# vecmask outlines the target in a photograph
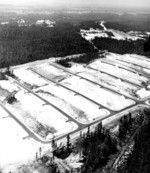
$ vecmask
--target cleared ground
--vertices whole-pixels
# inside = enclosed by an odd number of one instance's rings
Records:
[[[5,107],[21,122],[23,123],[29,128],[33,131],[33,133],[37,134],[40,139],[43,140],[51,140],[53,136],[57,137],[65,134],[74,130],[78,127],[74,122],[67,122],[68,118],[66,117],[60,112],[54,108],[50,105],[47,104],[42,100],[26,90],[13,81],[9,81],[9,80],[5,81],[1,80],[0,83],[0,93],[1,91],[0,99]],[[11,95],[15,95],[16,101],[15,101],[11,104],[7,103],[8,97],[11,97]]]
[[[31,138],[28,138],[28,133],[14,120],[13,119],[4,109],[0,107],[0,140],[1,138],[0,147],[0,167],[1,171],[5,173],[6,172],[12,171],[18,166],[22,163],[26,163],[34,158],[35,158],[35,154],[40,146],[42,145],[35,140]]]
[[[13,73],[16,78],[8,77],[8,80],[0,80],[0,105],[1,119],[0,123],[2,144],[3,148],[8,148],[12,140],[13,149],[8,149],[8,152],[1,151],[3,160],[0,164],[3,168],[6,165],[13,166],[10,164],[24,163],[31,158],[33,159],[40,146],[44,150],[51,149],[50,142],[54,136],[59,144],[66,142],[66,135],[69,134],[74,139],[79,136],[81,129],[84,133],[89,125],[94,129],[97,123],[102,120],[106,124],[114,121],[126,112],[132,111],[133,107],[137,108],[136,105],[149,105],[148,100],[150,96],[150,80],[148,76],[150,73],[150,61],[144,57],[135,55],[122,55],[107,53],[105,58],[95,60],[87,65],[71,63],[73,65],[69,68],[65,68],[57,64],[50,62],[42,61],[33,65],[18,66],[13,68]],[[14,162],[12,156],[17,150],[18,145],[19,155],[16,155]],[[16,100],[11,103],[7,103],[10,98],[15,98]],[[28,152],[23,151],[22,146],[24,147],[27,146]],[[10,133],[8,130],[9,125],[9,130],[13,129]],[[11,135],[11,140],[9,137]],[[9,155],[10,152],[11,158]]]

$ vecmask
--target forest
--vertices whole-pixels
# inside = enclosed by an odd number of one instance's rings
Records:
[[[82,63],[87,64],[91,61],[99,58],[103,58],[104,57],[103,53],[105,52],[89,52],[91,53],[87,53],[79,56],[75,58],[69,59],[71,58],[63,58],[55,61],[57,62],[57,63],[65,67],[71,67],[71,63],[69,62],[74,62],[79,64]]]
[[[125,53],[133,54],[131,53],[136,54],[143,55],[144,53],[144,45],[145,41],[143,40],[131,41],[133,40],[119,40],[108,38],[97,38],[99,37],[95,38],[93,42],[98,49],[102,50],[106,50],[110,52],[121,54],[127,54]]]
[[[94,131],[93,130],[92,131],[90,126],[87,127],[87,132],[85,133],[80,132],[80,136],[76,141],[76,142],[72,144],[71,141],[70,135],[67,136],[67,141],[65,146],[57,147],[54,138],[52,142],[53,154],[53,155],[59,158],[64,159],[66,158],[72,153],[80,154],[80,162],[83,163],[81,170],[82,173],[93,173],[106,172],[110,172],[113,164],[114,162],[118,157],[122,150],[128,143],[130,139],[136,132],[141,126],[141,125],[145,123],[145,114],[149,116],[150,110],[148,109],[141,111],[137,112],[137,116],[132,116],[131,112],[123,116],[113,124],[109,128],[103,127],[102,122],[99,122]],[[114,133],[111,129],[118,127],[118,130]],[[138,138],[136,135],[136,140],[141,138]]]
[[[115,29],[127,32],[133,30],[150,31],[150,25],[149,14],[138,14],[134,15],[125,13],[121,15],[108,13],[88,13],[86,14],[68,13],[62,12],[64,13],[55,13],[50,15],[38,14],[32,14],[18,15],[14,13],[1,13],[0,22],[6,20],[11,22],[7,25],[0,25],[0,68],[15,65],[21,64],[38,60],[46,59],[52,57],[63,57],[67,55],[77,54],[81,54],[83,53],[88,54],[82,58],[84,59],[79,58],[76,62],[80,61],[84,63],[96,58],[97,56],[94,55],[95,51],[92,44],[83,38],[81,37],[80,30],[81,29],[97,28],[102,29],[100,25],[100,21],[103,20],[107,21],[105,25],[109,28]],[[96,38],[93,42],[99,50],[107,50],[111,52],[122,54],[129,53],[144,54],[144,50],[148,50],[149,45],[148,42],[145,46],[145,40],[130,41],[132,40],[117,40],[110,38]],[[56,24],[53,29],[45,26],[38,26],[34,24],[39,18],[48,19],[46,20],[56,21]],[[21,19],[27,21],[31,25],[20,27],[18,26],[16,21]],[[93,57],[89,58],[90,54]]]
[[[150,155],[150,120],[150,110],[148,109],[147,108],[144,112],[145,120],[144,124],[137,134],[136,134],[135,138],[134,142],[135,140],[134,148],[132,152],[129,156],[129,157],[125,163],[119,167],[118,172],[119,173],[149,173],[150,167],[150,161],[149,163]]]
[[[60,23],[53,28],[49,28],[45,26],[41,27],[42,26],[36,26],[34,25],[30,27],[18,27],[18,26],[14,24],[3,26],[0,27],[0,67],[4,67],[19,64],[21,64],[37,60],[46,59],[46,58],[63,56],[81,53],[85,53],[93,51],[93,48],[89,42],[84,39],[80,36],[79,30],[78,30],[70,24],[64,24]]]

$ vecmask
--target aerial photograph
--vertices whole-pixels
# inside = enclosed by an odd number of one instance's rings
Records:
[[[150,173],[150,0],[114,0],[0,0],[0,173]]]

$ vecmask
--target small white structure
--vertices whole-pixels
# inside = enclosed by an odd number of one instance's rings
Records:
[[[29,26],[27,25],[25,20],[21,19],[22,20],[18,20],[17,23],[19,27],[24,26]]]
[[[6,25],[10,23],[7,21],[3,22],[1,22],[1,25]]]
[[[36,20],[36,25],[41,25],[46,24],[48,28],[49,27],[54,27],[54,23],[55,24],[57,23],[55,21],[45,20],[38,20],[37,22]]]

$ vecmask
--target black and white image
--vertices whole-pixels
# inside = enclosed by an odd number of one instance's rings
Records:
[[[149,160],[150,156],[150,104],[150,2],[146,0],[51,0],[0,0],[0,173],[150,173],[150,164]]]

